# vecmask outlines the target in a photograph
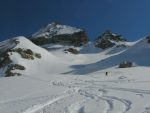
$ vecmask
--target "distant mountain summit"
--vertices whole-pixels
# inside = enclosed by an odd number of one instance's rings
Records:
[[[109,48],[115,45],[117,45],[121,42],[125,42],[127,40],[120,35],[115,34],[110,31],[107,31],[105,32],[96,39],[95,46],[103,49]]]
[[[55,22],[51,22],[53,23],[49,24],[45,27],[41,29],[37,32],[32,35],[31,37],[31,41],[38,45],[53,44],[70,45],[77,46],[81,46],[83,44],[87,43],[89,39],[88,38],[84,30],[77,28],[65,25],[61,25]]]

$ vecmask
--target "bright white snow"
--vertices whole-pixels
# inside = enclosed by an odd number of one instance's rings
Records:
[[[13,62],[18,62],[27,67],[22,76],[8,77],[10,78],[0,77],[0,113],[150,113],[150,68],[150,64],[149,60],[150,56],[149,49],[150,51],[150,46],[145,39],[143,39],[135,43],[130,45],[130,47],[118,51],[115,47],[110,49],[104,50],[98,50],[92,46],[92,44],[87,45],[81,48],[77,48],[81,53],[77,55],[74,55],[70,53],[64,53],[64,47],[58,46],[49,46],[55,48],[59,47],[59,49],[52,50],[48,51],[37,46],[32,43],[24,37],[18,37],[20,44],[14,47],[28,48],[38,53],[42,54],[42,59],[36,59],[32,61],[23,59],[17,54],[12,55]],[[138,65],[136,67],[128,68],[118,68],[118,64],[124,60],[129,60],[134,62]],[[108,72],[108,76],[105,76],[105,72]],[[0,46],[4,44],[4,41]]]

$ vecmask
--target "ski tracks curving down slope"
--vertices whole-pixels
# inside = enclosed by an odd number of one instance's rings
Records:
[[[119,87],[112,87],[107,81],[99,84],[96,82],[98,81],[94,82],[93,80],[86,82],[88,81],[81,79],[83,78],[78,77],[79,81],[76,81],[76,79],[72,80],[71,79],[71,83],[66,81],[61,83],[58,87],[64,87],[68,88],[68,90],[56,97],[47,101],[44,103],[35,105],[29,108],[22,112],[23,113],[58,113],[56,112],[63,113],[132,113],[137,112],[142,113],[148,113],[149,107],[146,107],[145,104],[149,104],[149,102],[145,100],[150,98],[150,91],[148,90],[137,89],[125,88],[120,87],[117,85]],[[139,107],[138,102],[140,102],[140,106]],[[52,85],[56,85],[58,84],[54,84]]]

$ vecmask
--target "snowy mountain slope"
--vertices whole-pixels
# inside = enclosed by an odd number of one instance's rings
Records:
[[[44,56],[41,59],[27,60],[23,58],[19,58],[15,52],[11,55],[11,59],[13,59],[14,64],[19,64],[29,68],[25,70],[22,70],[26,73],[31,74],[31,73],[35,75],[36,73],[36,69],[37,69],[41,70],[40,72],[43,73],[57,73],[53,70],[57,67],[58,67],[60,71],[57,70],[58,73],[67,73],[72,72],[78,74],[84,74],[90,73],[112,67],[118,66],[120,62],[127,61],[131,61],[138,65],[144,66],[148,66],[150,65],[148,61],[149,56],[148,52],[149,48],[149,43],[147,43],[147,39],[143,39],[139,41],[131,43],[127,42],[117,43],[119,44],[115,46],[104,50],[100,49],[94,47],[93,43],[90,43],[84,46],[75,48],[79,51],[79,55],[74,55],[70,53],[65,53],[64,51],[65,49],[70,47],[71,46],[54,45],[50,46],[48,44],[49,50],[50,48],[49,52],[35,45],[28,40],[24,38],[23,37],[19,42],[21,43],[15,45],[14,43],[8,45],[12,45],[8,48],[12,47],[14,48],[32,49],[31,50],[36,53],[39,53]],[[6,41],[1,43],[1,48],[3,48],[3,50],[8,50]],[[30,65],[31,67],[35,67],[37,68],[35,69],[33,68],[30,69]],[[4,75],[4,73],[1,67],[1,71]],[[2,46],[4,43],[5,45],[4,47]],[[59,62],[60,63],[62,64],[60,66]],[[40,66],[36,65],[40,64]],[[71,68],[73,69],[71,72]],[[67,68],[70,67],[70,69]],[[26,45],[31,45],[29,46]],[[42,52],[45,51],[44,53]],[[56,64],[54,65],[51,64]],[[66,67],[64,68],[61,67]],[[89,70],[87,71],[84,70]]]
[[[104,50],[103,49],[103,54],[104,54],[112,56],[116,54],[124,52],[126,50],[127,50],[135,44],[137,42],[119,42],[117,43],[112,47]]]
[[[7,73],[8,70],[10,74],[10,75],[14,76],[16,74],[24,74],[22,73],[29,74],[35,74],[40,72],[42,73],[46,73],[50,72],[53,73],[54,69],[57,67],[59,67],[61,63],[64,64],[64,62],[60,60],[46,50],[38,46],[37,46],[30,41],[24,37],[17,37],[0,43],[0,49],[2,53],[1,54],[1,63],[3,64],[0,69],[2,73],[1,76],[10,76],[5,73]],[[17,66],[20,66],[25,69],[22,69],[20,70]],[[39,70],[39,72],[38,71],[36,70]],[[56,64],[56,67],[55,66]]]
[[[9,78],[1,78],[0,81],[0,86],[1,91],[0,102],[0,112],[11,113],[17,113],[15,112],[24,113],[66,113],[78,113],[82,112],[91,113],[97,113],[102,112],[107,113],[145,113],[149,112],[150,102],[149,104],[150,97],[150,93],[149,82],[150,78],[149,73],[150,71],[148,67],[133,67],[135,68],[117,69],[110,69],[103,71],[99,72],[95,72],[87,76],[75,75],[69,74],[71,75],[53,75],[38,79],[38,77],[32,78],[27,77],[29,76],[24,76]],[[106,78],[105,71],[109,71],[109,74]],[[10,88],[12,90],[5,90]],[[9,82],[9,84],[5,83]]]
[[[149,52],[150,48],[150,44],[148,43],[147,39],[143,38],[138,41],[134,42],[132,46],[125,50],[117,53],[115,54],[107,54],[113,51],[109,51],[112,50],[114,51],[114,48],[108,49],[105,50],[100,53],[99,61],[94,62],[89,64],[76,65],[70,66],[74,69],[73,70],[69,72],[65,72],[67,73],[82,74],[80,75],[85,74],[85,75],[96,71],[105,70],[103,69],[118,67],[121,62],[126,61],[130,61],[134,63],[135,65],[140,66],[150,66],[149,58],[150,56]]]
[[[30,41],[24,37],[17,37],[0,43],[0,52],[1,58],[4,54],[8,53],[11,60],[13,64],[19,64],[25,67],[25,70],[12,70],[22,74],[22,76],[6,77],[0,77],[0,113],[150,113],[150,86],[150,77],[149,75],[150,71],[149,52],[150,48],[150,44],[146,38],[142,39],[136,42],[130,43],[125,43],[126,47],[122,46],[116,47],[117,45],[113,47],[106,49],[101,49],[94,47],[93,43],[89,43],[83,46],[79,47],[59,45],[53,44],[47,45],[48,51],[34,44]],[[138,65],[136,67],[126,68],[117,68],[118,64],[125,60],[129,60],[136,63]],[[70,48],[71,47],[76,49],[80,52],[79,54],[65,53],[64,49]],[[29,56],[27,55],[29,59],[22,58],[22,53],[26,54],[27,49]],[[41,58],[36,58],[35,55],[36,53],[41,55]],[[106,72],[109,74],[106,76]],[[32,52],[28,50],[29,48]]]

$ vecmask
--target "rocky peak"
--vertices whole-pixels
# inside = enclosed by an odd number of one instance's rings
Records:
[[[74,27],[73,27],[66,25],[61,25],[56,22],[51,22],[53,23],[49,24],[45,27],[41,29],[37,32],[32,35],[31,40],[32,41],[36,44],[38,45],[53,44],[51,43],[56,44],[68,45],[79,46],[83,44],[83,43],[87,43],[88,39],[88,38],[84,30]]]
[[[109,48],[115,45],[117,45],[118,42],[123,42],[127,40],[120,35],[115,34],[110,31],[107,31],[105,32],[96,39],[95,46],[103,49]]]

